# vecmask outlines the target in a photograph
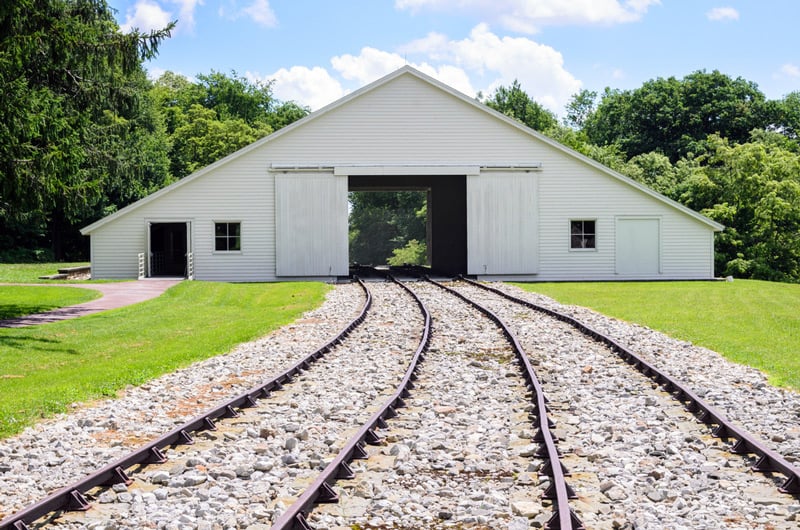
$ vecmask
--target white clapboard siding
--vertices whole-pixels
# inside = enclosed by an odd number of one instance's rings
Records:
[[[349,102],[309,123],[275,139],[264,154],[264,161],[280,164],[300,163],[401,165],[410,164],[449,164],[460,165],[501,163],[526,161],[536,162],[559,155],[543,144],[539,144],[514,127],[412,76],[405,76]]]
[[[708,226],[661,201],[656,200],[643,192],[578,161],[565,159],[559,166],[542,171],[540,178],[540,273],[536,279],[548,281],[596,279],[610,280],[627,278],[616,271],[616,219],[623,216],[661,219],[661,273],[645,276],[650,279],[713,278],[713,231]],[[570,249],[569,220],[587,219],[596,221],[596,251],[574,251]]]
[[[136,255],[145,251],[145,227],[148,220],[190,222],[196,278],[206,280],[270,281],[290,277],[326,277],[344,272],[348,244],[342,236],[342,189],[346,189],[347,167],[375,166],[375,175],[383,174],[380,168],[409,166],[409,172],[419,171],[419,167],[478,167],[481,172],[468,175],[468,204],[476,210],[468,213],[468,266],[471,273],[539,280],[627,279],[616,272],[615,220],[624,216],[660,219],[660,271],[652,279],[713,278],[713,232],[722,227],[648,191],[529,131],[406,66],[383,79],[137,203],[83,230],[91,235],[93,275],[99,278],[136,277]],[[295,167],[279,178],[305,179],[310,166],[327,173],[335,171],[338,184],[310,186],[308,203],[276,207],[276,177],[287,167]],[[242,252],[221,254],[212,250],[214,221],[242,223]],[[569,219],[594,219],[597,227],[597,250],[578,252],[569,250]],[[531,166],[542,164],[529,181],[523,172],[504,173],[495,168],[508,165]],[[342,246],[317,245],[318,236],[328,230]],[[446,168],[430,174],[447,174]]]
[[[145,252],[146,222],[192,222],[191,247],[194,256],[195,278],[201,280],[264,281],[274,279],[275,261],[274,203],[272,177],[265,169],[254,167],[244,158],[227,164],[224,172],[209,173],[180,188],[136,209],[134,214],[124,215],[92,232],[92,252],[93,276],[99,278],[130,278],[138,252]],[[241,222],[241,252],[218,252],[214,250],[214,222]]]

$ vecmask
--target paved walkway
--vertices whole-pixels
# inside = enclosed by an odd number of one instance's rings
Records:
[[[0,320],[0,328],[6,328],[23,327],[54,322],[83,316],[129,305],[151,299],[160,295],[169,288],[182,280],[170,280],[147,279],[146,280],[112,283],[78,284],[0,284],[1,285],[47,286],[72,287],[98,290],[103,294],[100,298],[82,304],[60,308],[54,310],[7,320]]]

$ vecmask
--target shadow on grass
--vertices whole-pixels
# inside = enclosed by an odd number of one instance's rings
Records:
[[[0,350],[5,348],[27,352],[34,350],[45,352],[54,352],[75,355],[79,354],[78,350],[70,348],[57,348],[61,341],[47,338],[8,334],[0,332]]]
[[[46,305],[35,305],[13,304],[0,304],[0,320],[10,319],[49,311],[60,306]]]

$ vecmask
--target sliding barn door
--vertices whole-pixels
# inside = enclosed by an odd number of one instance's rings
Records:
[[[288,173],[275,176],[276,195],[276,274],[283,277],[334,276],[349,274],[348,255],[348,220],[347,177],[336,177],[331,173]]]

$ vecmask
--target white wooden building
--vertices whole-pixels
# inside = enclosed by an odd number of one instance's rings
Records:
[[[540,280],[709,279],[714,277],[714,233],[723,226],[506,117],[410,67],[405,67],[185,178],[81,230],[91,237],[91,261],[93,278],[130,278],[166,275],[191,276],[199,280],[272,281],[306,278],[325,280],[348,274],[348,190],[428,190],[429,242],[433,267],[453,273],[465,273],[485,278]]]

